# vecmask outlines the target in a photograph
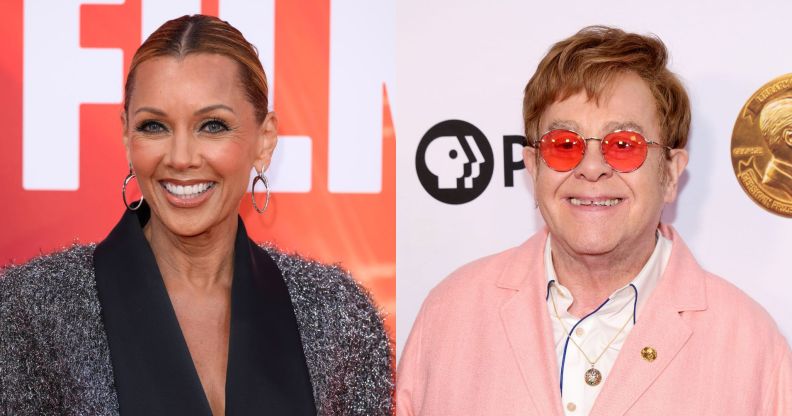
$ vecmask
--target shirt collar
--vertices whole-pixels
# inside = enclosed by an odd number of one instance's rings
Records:
[[[613,292],[609,297],[611,306],[616,307],[628,301],[632,303],[633,296],[637,296],[635,307],[636,319],[646,301],[660,280],[670,257],[673,242],[661,234],[658,229],[656,245],[650,257],[641,270],[631,282]],[[551,245],[552,236],[548,235],[545,246],[544,258],[545,270],[548,279],[547,294],[548,298],[551,285],[555,285],[558,290],[555,293],[558,298],[559,304],[564,306],[563,311],[572,303],[572,296],[568,289],[559,284],[552,260]]]

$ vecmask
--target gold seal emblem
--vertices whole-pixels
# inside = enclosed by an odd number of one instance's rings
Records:
[[[734,172],[744,191],[759,205],[776,214],[792,218],[792,74],[786,74],[767,83],[752,95],[742,109],[736,120],[731,141],[731,155]]]
[[[641,355],[643,359],[649,362],[650,362],[654,361],[657,357],[657,353],[655,349],[651,347],[647,346],[648,347],[644,347],[641,351]]]

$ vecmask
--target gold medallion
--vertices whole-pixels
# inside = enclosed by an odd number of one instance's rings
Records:
[[[600,371],[593,367],[585,372],[584,378],[586,383],[590,386],[596,386],[601,383],[602,377]]]
[[[743,189],[755,203],[770,211],[779,215],[792,218],[792,74],[786,74],[767,83],[752,95],[742,109],[736,120],[731,141],[731,155],[734,172]]]

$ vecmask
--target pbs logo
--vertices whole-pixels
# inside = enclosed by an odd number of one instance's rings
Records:
[[[463,204],[473,200],[483,193],[492,178],[494,167],[493,151],[484,134],[476,126],[461,120],[445,120],[431,127],[420,141],[416,154],[416,169],[419,180],[426,191],[437,200],[449,204]]]

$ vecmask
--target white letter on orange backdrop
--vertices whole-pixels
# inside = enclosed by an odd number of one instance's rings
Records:
[[[337,0],[331,2],[330,40],[329,135],[328,188],[333,193],[379,193],[382,185],[382,139],[383,83],[392,86],[395,49],[395,5],[393,0],[372,1],[364,0]]]
[[[81,103],[117,103],[121,101],[122,79],[122,51],[118,49],[89,49],[80,47],[79,11],[81,4],[121,4],[124,0],[60,0],[56,1],[38,0],[26,0],[24,4],[23,95],[23,188],[27,190],[75,190],[79,188],[79,107]]]

